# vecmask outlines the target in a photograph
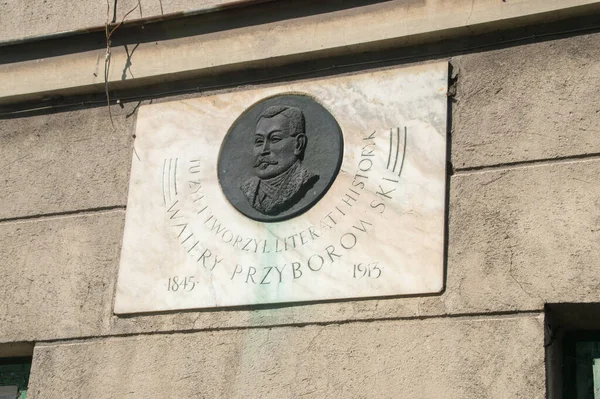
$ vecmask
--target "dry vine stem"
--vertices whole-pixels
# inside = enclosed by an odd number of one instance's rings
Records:
[[[140,6],[140,2],[134,7],[125,14],[122,20],[111,29],[109,25],[114,24],[114,20],[109,23],[110,5],[109,0],[107,0],[107,12],[105,28],[106,42],[105,66],[104,71],[104,75],[105,93],[106,97],[109,116],[110,121],[114,130],[114,124],[111,111],[110,104],[110,100],[108,82],[110,68],[111,56],[111,41],[110,39],[112,35],[124,22],[127,17]],[[116,16],[116,0],[115,5],[114,15]]]

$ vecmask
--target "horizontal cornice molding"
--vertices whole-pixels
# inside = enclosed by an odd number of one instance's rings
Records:
[[[126,89],[152,84],[196,77],[253,67],[274,66],[322,57],[343,55],[361,51],[372,51],[488,32],[493,30],[551,21],[600,11],[600,0],[509,0],[505,2],[496,0],[439,0],[405,1],[399,0],[238,27],[231,29],[210,31],[196,35],[156,41],[132,43],[126,48],[122,45],[112,47],[110,72],[107,77],[111,90]],[[72,95],[104,91],[104,72],[105,48],[43,58],[0,64],[0,104],[30,101],[58,95]]]

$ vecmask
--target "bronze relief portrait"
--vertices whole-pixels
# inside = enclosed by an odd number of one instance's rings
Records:
[[[341,130],[333,116],[321,105],[310,97],[296,94],[271,97],[250,106],[234,123],[226,135],[219,154],[218,167],[218,179],[225,196],[236,209],[252,219],[264,222],[280,221],[299,215],[315,204],[325,193],[333,182],[340,168],[343,150],[343,140]]]

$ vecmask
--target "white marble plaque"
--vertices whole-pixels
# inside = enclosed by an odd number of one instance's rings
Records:
[[[116,314],[275,303],[437,293],[443,289],[446,140],[448,63],[436,63],[311,80],[140,107],[138,116],[124,235],[115,305]],[[339,171],[326,193],[304,212],[282,221],[263,222],[252,219],[236,209],[219,182],[217,166],[225,137],[241,115],[254,105],[274,95],[307,95],[331,114],[341,130],[343,141],[343,154]],[[307,151],[317,152],[327,146],[311,137],[313,126],[307,113],[306,120]],[[244,173],[253,173],[244,156],[240,156],[239,166]],[[255,143],[239,142],[250,159]],[[307,169],[315,170],[310,153],[302,160]],[[250,139],[257,137],[258,125],[253,124],[247,129]]]

